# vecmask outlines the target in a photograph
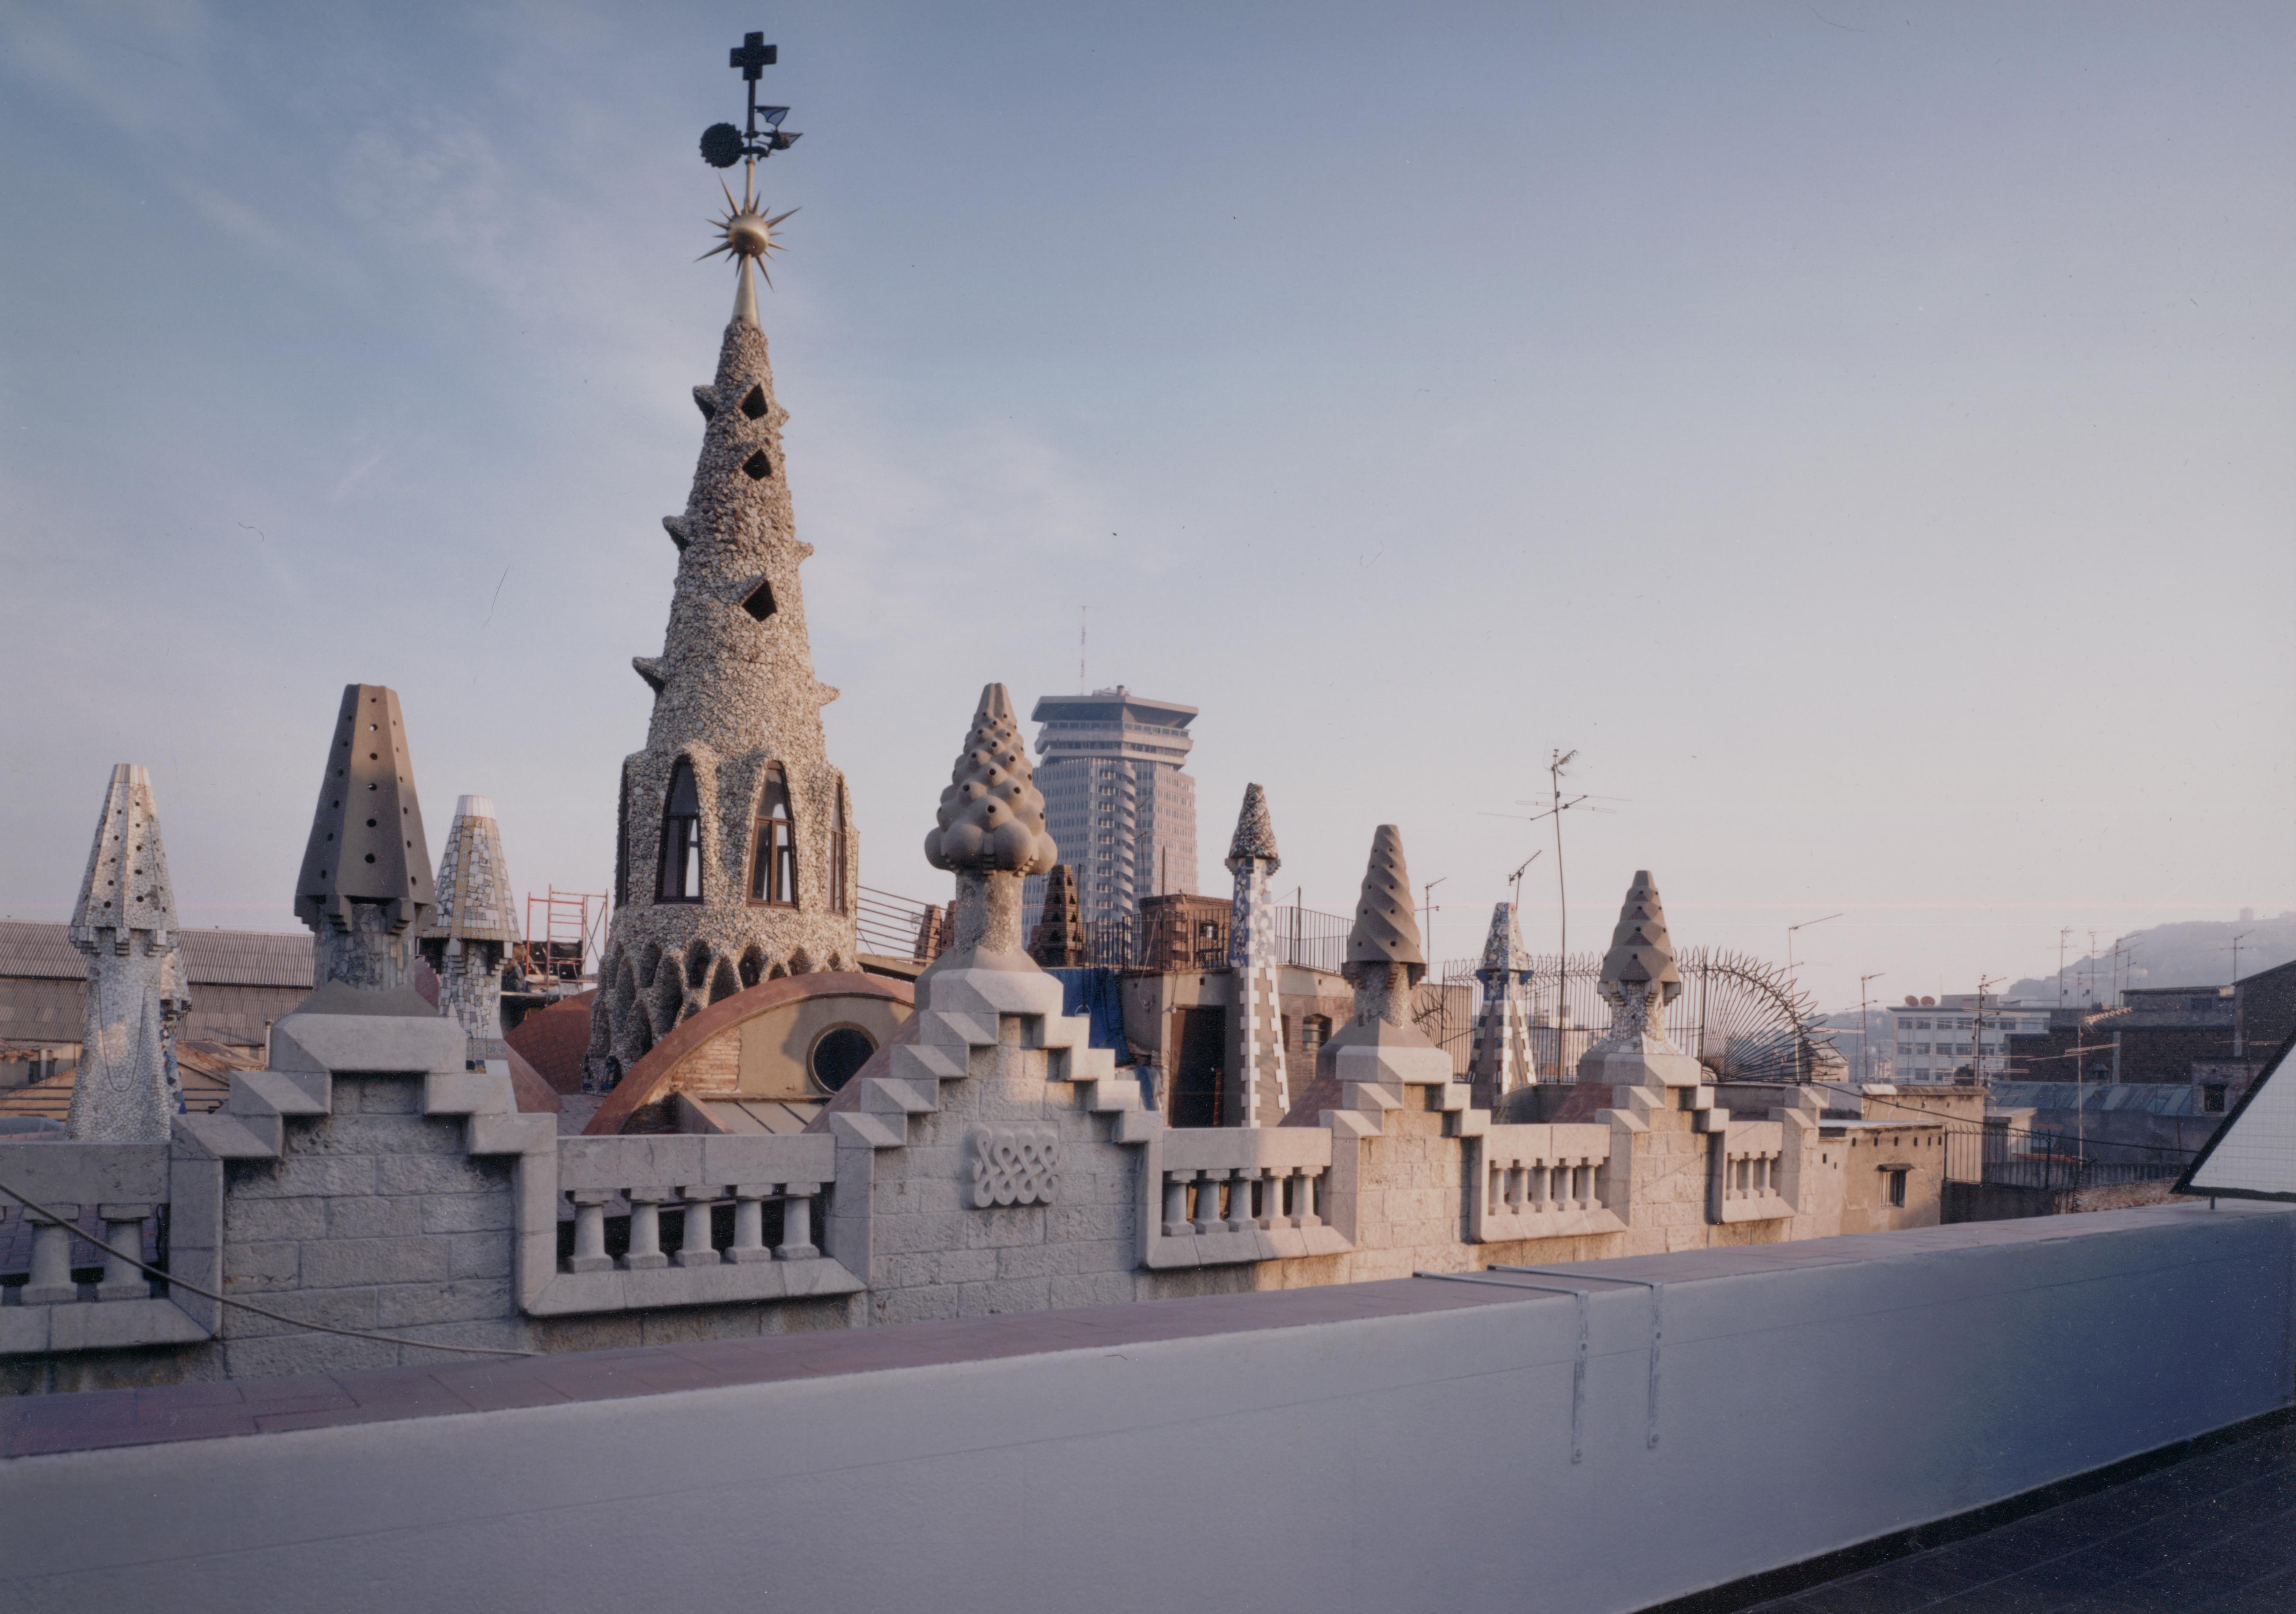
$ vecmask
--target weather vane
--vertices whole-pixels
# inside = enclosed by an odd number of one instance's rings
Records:
[[[758,88],[764,67],[777,64],[777,46],[765,44],[762,32],[751,32],[729,54],[729,65],[741,70],[746,85],[748,103],[746,128],[723,122],[711,126],[701,135],[700,149],[704,160],[721,170],[741,161],[744,166],[744,193],[737,203],[721,179],[728,208],[725,217],[709,221],[723,238],[703,258],[729,253],[740,262],[745,284],[748,268],[753,260],[771,285],[765,266],[767,254],[781,248],[772,231],[798,209],[768,217],[758,205],[754,181],[756,164],[777,151],[788,150],[801,135],[781,128],[790,108],[758,105]]]

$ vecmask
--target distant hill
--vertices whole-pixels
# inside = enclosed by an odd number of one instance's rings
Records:
[[[2243,977],[2296,959],[2296,912],[2242,922],[2188,922],[2148,928],[2117,938],[2128,948],[2120,962],[2120,984],[2122,987],[2224,985],[2232,980],[2232,938],[2242,935],[2237,963]],[[2086,1002],[2093,979],[2095,1001],[2109,1002],[2112,987],[2110,947],[2100,947],[2100,955],[2091,963],[2069,964],[2064,971],[2066,1003]],[[2004,989],[2004,996],[2055,1002],[2058,995],[2057,977],[2021,979]]]

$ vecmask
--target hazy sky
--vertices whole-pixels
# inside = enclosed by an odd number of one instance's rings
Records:
[[[494,797],[519,886],[606,889],[619,758],[643,741],[649,697],[627,659],[660,651],[675,556],[658,519],[684,506],[731,274],[700,254],[718,188],[694,141],[742,103],[725,52],[752,27],[782,46],[767,86],[806,138],[765,169],[776,206],[800,205],[767,305],[813,635],[832,756],[853,781],[866,885],[939,900],[918,848],[980,684],[1074,690],[1078,605],[1092,605],[1090,678],[1196,705],[1203,882],[1212,888],[1244,782],[1268,790],[1290,889],[1346,912],[1376,823],[1400,823],[1416,881],[1439,878],[1437,954],[1470,953],[1508,873],[1547,833],[1500,816],[1545,790],[1551,748],[1578,749],[1567,849],[1573,945],[1599,944],[1636,868],[1656,872],[1676,938],[1784,954],[1787,924],[1846,910],[1795,945],[1825,1006],[1943,988],[2054,968],[2058,935],[2296,906],[2296,598],[2295,10],[2284,4],[1260,5],[97,5],[0,7],[0,911],[64,915],[113,761],[149,764],[188,922],[282,929],[340,686],[362,679],[399,690],[435,843],[460,791]],[[1554,945],[1554,851],[1526,878],[1532,946]]]

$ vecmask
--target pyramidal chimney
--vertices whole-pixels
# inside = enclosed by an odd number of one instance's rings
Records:
[[[417,938],[436,905],[431,869],[398,699],[385,686],[354,684],[345,687],[296,889],[295,914],[314,931],[315,992],[296,1012],[431,1016],[436,1012],[413,987]]]

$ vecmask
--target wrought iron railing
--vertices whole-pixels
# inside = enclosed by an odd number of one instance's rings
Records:
[[[1831,1032],[1816,1025],[1814,1007],[1779,968],[1751,955],[1718,948],[1690,947],[1675,956],[1683,989],[1664,1013],[1665,1032],[1677,1047],[1698,1057],[1722,1081],[1805,1082],[1818,1079],[1840,1056],[1833,1052]],[[1562,970],[1554,954],[1529,957],[1529,979],[1519,987],[1541,1080],[1573,1080],[1578,1059],[1609,1024],[1611,1012],[1598,992],[1603,954],[1592,952],[1571,955]],[[1446,963],[1440,976],[1448,984],[1472,986],[1480,1003],[1477,959],[1457,959]]]
[[[930,904],[860,885],[856,907],[857,930],[861,948],[865,953],[901,958],[915,958]]]
[[[2004,1121],[1988,1121],[1979,1127],[1933,1117],[1946,1126],[1944,1180],[1950,1183],[1979,1184],[2062,1192],[2174,1178],[2182,1173],[2191,1151],[2169,1146],[2079,1140],[2049,1132],[2011,1127]],[[1919,1112],[1908,1110],[1906,1120],[1922,1118]]]

